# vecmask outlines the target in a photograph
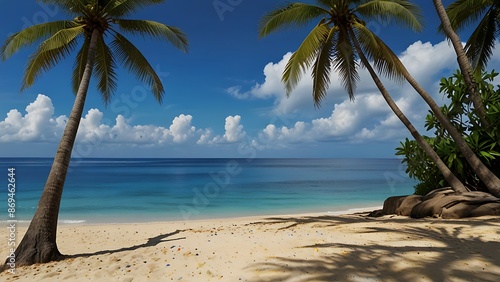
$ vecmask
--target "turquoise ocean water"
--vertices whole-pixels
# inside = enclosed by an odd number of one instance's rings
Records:
[[[404,168],[397,159],[74,159],[71,164],[65,185],[59,218],[62,223],[98,223],[149,222],[175,220],[192,220],[210,218],[314,212],[332,212],[358,208],[381,206],[386,197],[396,195],[412,194],[415,183],[404,174]],[[15,168],[16,194],[16,219],[23,221],[30,220],[34,213],[52,162],[50,158],[0,158],[0,183],[4,183],[4,203],[0,202],[0,222],[8,219],[7,204],[8,168]]]

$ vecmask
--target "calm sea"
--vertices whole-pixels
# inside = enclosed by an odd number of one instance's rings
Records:
[[[62,223],[97,223],[148,222],[174,220],[191,220],[209,218],[313,212],[334,212],[357,208],[381,206],[385,198],[395,195],[412,194],[415,183],[404,174],[404,168],[397,159],[120,159],[74,159],[71,164],[65,185],[59,218]],[[0,181],[4,187],[4,197],[0,197],[4,203],[0,203],[0,221],[8,220],[7,199],[8,168],[15,168],[16,194],[16,216],[18,220],[30,220],[34,213],[52,162],[50,158],[0,158]]]

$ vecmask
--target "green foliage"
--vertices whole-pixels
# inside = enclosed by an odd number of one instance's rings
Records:
[[[496,174],[500,176],[500,84],[496,87],[491,83],[498,74],[494,71],[480,75],[476,74],[475,78],[480,95],[486,108],[490,125],[487,129],[481,125],[480,120],[473,107],[472,101],[468,99],[466,86],[461,74],[458,70],[452,77],[441,79],[440,90],[449,100],[448,104],[441,107],[442,111],[457,129],[461,132],[469,146],[486,166]],[[452,139],[432,113],[427,115],[425,125],[427,130],[434,131],[434,137],[424,137],[431,146],[455,175],[465,184],[474,189],[482,190],[484,186],[472,169]],[[414,140],[406,139],[396,150],[396,155],[403,156],[403,162],[408,166],[406,171],[410,177],[421,181],[415,188],[415,194],[425,194],[434,189],[448,185],[432,162]]]

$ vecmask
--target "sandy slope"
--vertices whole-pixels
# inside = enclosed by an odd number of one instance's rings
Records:
[[[417,220],[400,217],[367,218],[359,214],[352,215],[313,214],[302,215],[178,222],[118,225],[80,226],[64,225],[59,228],[58,244],[61,252],[72,257],[62,261],[16,269],[16,276],[6,272],[0,274],[0,281],[56,281],[60,280],[77,281],[83,280],[90,281],[499,281],[500,273],[500,217],[492,217],[464,220],[449,220],[431,219]],[[5,242],[0,248],[0,257],[7,257],[7,228],[2,228],[0,236]],[[19,228],[18,239],[25,232],[25,228]]]

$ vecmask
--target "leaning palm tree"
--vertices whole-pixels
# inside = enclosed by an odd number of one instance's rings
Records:
[[[17,266],[28,265],[56,260],[62,257],[56,244],[57,224],[61,198],[72,151],[82,114],[91,76],[97,79],[97,88],[107,104],[117,87],[115,71],[118,62],[133,73],[138,79],[149,86],[156,99],[161,103],[164,92],[164,88],[159,77],[143,55],[118,29],[131,34],[146,35],[167,41],[183,51],[187,51],[187,36],[177,28],[152,21],[125,19],[139,8],[164,2],[163,0],[41,0],[41,2],[53,4],[75,18],[71,20],[49,22],[29,27],[9,37],[1,48],[0,55],[4,61],[22,48],[41,41],[34,54],[30,57],[22,82],[22,89],[31,86],[40,75],[54,66],[67,56],[83,41],[76,57],[73,72],[73,89],[76,93],[76,98],[36,211],[27,231],[15,252]],[[109,44],[105,42],[106,37],[112,40]]]
[[[494,6],[493,1],[480,1],[474,0],[458,1],[450,5],[449,12],[452,18],[450,19],[443,5],[441,0],[433,0],[433,2],[441,22],[439,29],[443,31],[451,42],[457,55],[457,60],[469,93],[469,96],[473,103],[476,112],[484,128],[490,126],[487,116],[486,110],[478,93],[473,73],[473,68],[480,72],[485,66],[488,60],[491,56],[495,41],[495,35],[499,30],[497,28],[500,5],[499,0]],[[465,47],[465,49],[455,29],[463,27],[466,21],[470,21],[480,16],[481,12],[487,8],[487,6],[490,6],[486,16],[469,39]],[[496,11],[495,6],[499,6]]]
[[[429,106],[445,129],[449,132],[466,159],[490,192],[500,198],[500,180],[480,160],[469,147],[463,137],[442,112],[437,104],[432,98],[416,81],[410,74],[398,58],[385,43],[366,27],[366,21],[373,20],[383,20],[387,21],[394,19],[413,29],[417,29],[421,27],[418,16],[418,8],[407,0],[317,0],[318,6],[299,3],[294,3],[270,13],[263,18],[259,35],[264,36],[280,28],[306,24],[318,17],[321,19],[296,52],[292,55],[283,74],[283,78],[288,94],[297,84],[303,72],[312,66],[313,84],[313,96],[317,105],[326,94],[329,82],[329,74],[332,67],[340,72],[343,83],[349,94],[352,98],[358,77],[357,71],[356,54],[372,76],[387,102],[390,96],[382,91],[377,81],[380,81],[370,64],[368,59],[372,59],[376,68],[391,78],[407,80]],[[439,165],[442,161],[438,158],[431,156],[436,153],[426,147],[430,147],[421,137],[402,114],[398,114],[399,110],[390,104],[391,108],[402,121],[429,156],[433,160],[444,175],[450,175],[449,168]],[[447,180],[457,191],[465,191],[460,184]]]
[[[265,36],[283,27],[293,27],[307,24],[318,17],[320,20],[291,57],[286,66],[282,78],[289,96],[306,70],[312,68],[313,88],[313,98],[317,107],[326,95],[330,82],[330,73],[332,69],[338,71],[343,85],[351,99],[353,100],[357,82],[359,79],[358,70],[359,64],[356,58],[359,58],[362,64],[369,72],[377,87],[389,106],[436,165],[450,185],[458,192],[469,191],[450,170],[415,128],[395,103],[368,60],[372,59],[377,69],[392,78],[402,79],[397,57],[366,25],[361,16],[365,16],[367,20],[376,18],[384,21],[396,20],[400,23],[414,30],[419,30],[421,26],[417,7],[408,1],[400,0],[389,1],[335,0],[317,0],[317,5],[313,5],[301,3],[293,3],[271,12],[263,17],[260,26],[260,37]]]

